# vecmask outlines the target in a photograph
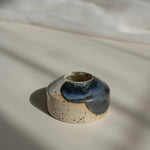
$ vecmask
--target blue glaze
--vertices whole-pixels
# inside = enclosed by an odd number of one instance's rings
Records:
[[[61,88],[61,93],[64,98],[69,102],[76,103],[85,103],[88,109],[92,112],[96,114],[100,114],[105,112],[109,105],[109,87],[102,81],[95,77],[93,77],[93,79],[89,82],[77,82],[65,81]]]
[[[105,100],[102,102],[101,102],[98,100],[93,101],[89,102],[87,102],[85,103],[88,109],[92,112],[96,114],[102,114],[103,113],[108,109],[110,101],[109,100],[109,95],[107,95]]]

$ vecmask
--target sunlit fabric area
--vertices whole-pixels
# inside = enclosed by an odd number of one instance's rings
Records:
[[[150,16],[150,0],[144,0],[81,0],[0,0],[0,150],[98,150],[149,150],[150,144]],[[47,106],[46,87],[52,82],[61,76],[72,71],[82,71],[90,73],[107,82],[110,88],[110,105],[107,114],[99,120],[91,123],[77,124],[67,123],[57,120],[50,116],[47,110]]]

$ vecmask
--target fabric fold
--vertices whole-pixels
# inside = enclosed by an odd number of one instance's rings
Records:
[[[2,19],[10,21],[14,21],[33,24],[39,25],[41,26],[54,28],[77,33],[106,38],[117,40],[121,40],[146,44],[150,44],[150,16],[149,18],[150,10],[150,1],[146,0],[125,0],[127,1],[121,0],[110,0],[112,1],[104,0],[21,0],[23,1],[15,0],[8,0],[4,1],[0,1],[0,19]]]

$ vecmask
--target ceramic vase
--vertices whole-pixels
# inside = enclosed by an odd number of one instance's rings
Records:
[[[85,72],[72,72],[62,76],[58,79],[50,84],[47,88],[46,93],[47,91],[47,104],[48,110],[51,116],[52,116],[58,120],[65,122],[74,123],[85,123],[94,121],[99,119],[107,112],[109,105],[109,100],[110,90],[108,86],[105,82],[90,74]]]

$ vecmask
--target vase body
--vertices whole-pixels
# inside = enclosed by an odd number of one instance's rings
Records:
[[[88,73],[82,72],[71,72],[61,77],[55,81],[50,84],[47,88],[47,104],[48,110],[51,116],[52,116],[58,120],[65,122],[76,123],[85,123],[94,121],[99,119],[107,112],[109,105],[109,99],[110,91],[108,85],[101,80],[92,75]]]

